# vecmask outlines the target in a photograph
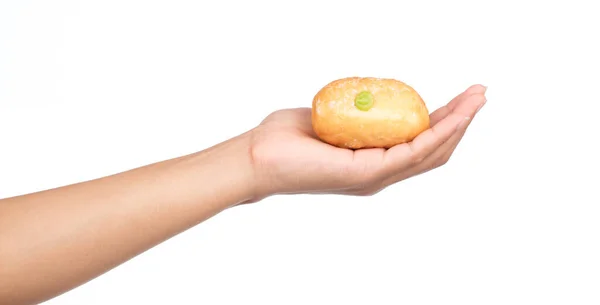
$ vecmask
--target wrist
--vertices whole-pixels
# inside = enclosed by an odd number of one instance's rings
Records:
[[[255,166],[252,154],[252,135],[253,131],[248,132],[240,135],[222,143],[222,151],[218,153],[224,159],[220,160],[226,169],[222,171],[227,177],[228,189],[233,192],[238,194],[237,199],[231,206],[242,204],[255,202],[263,198],[260,196],[261,180],[258,175]]]
[[[257,188],[253,164],[250,153],[251,137],[249,133],[245,133],[209,148],[193,154],[180,158],[179,163],[184,170],[192,173],[191,179],[194,189],[194,193],[212,206],[216,210],[223,210],[236,205],[254,201]]]

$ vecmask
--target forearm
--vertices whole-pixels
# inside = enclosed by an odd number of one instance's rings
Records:
[[[45,300],[75,287],[103,273],[172,236],[195,225],[229,207],[252,199],[254,186],[252,166],[248,152],[249,147],[247,135],[243,135],[199,153],[165,161],[104,178],[0,201],[0,304],[30,304]]]

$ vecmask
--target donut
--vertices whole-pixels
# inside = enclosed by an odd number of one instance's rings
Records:
[[[337,147],[349,149],[378,148],[390,148],[396,145],[412,141],[417,136],[430,127],[429,112],[425,103],[415,89],[403,82],[395,79],[370,77],[349,77],[332,81],[319,90],[313,99],[311,112],[312,128],[319,139],[326,143]]]

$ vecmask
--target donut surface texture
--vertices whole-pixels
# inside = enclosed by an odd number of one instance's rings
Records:
[[[372,148],[389,148],[396,145],[412,141],[418,135],[430,127],[429,112],[422,98],[413,88],[401,81],[393,79],[368,77],[350,77],[333,81],[322,88],[315,96],[312,103],[312,127],[319,138],[328,144],[343,148],[353,149]]]

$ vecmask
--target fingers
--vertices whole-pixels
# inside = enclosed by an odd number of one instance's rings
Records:
[[[391,174],[396,171],[421,163],[423,160],[451,137],[461,123],[466,122],[467,118],[458,114],[452,113],[431,128],[425,131],[418,136],[411,142],[395,146],[386,151],[384,158],[384,168],[393,171],[385,174]]]
[[[462,124],[454,134],[442,145],[434,152],[426,158],[422,162],[411,169],[410,176],[421,174],[444,165],[447,163],[455,150],[464,136],[468,127],[471,123],[473,119],[472,118],[464,124]]]
[[[430,115],[430,125],[433,126],[450,113],[451,113],[454,108],[463,100],[467,97],[474,94],[482,94],[486,92],[486,87],[482,85],[473,85],[454,98],[446,105],[441,107],[435,111]]]
[[[425,170],[429,167],[435,165],[438,160],[446,156],[455,147],[462,137],[462,134],[477,111],[485,102],[485,97],[482,91],[469,91],[481,89],[476,87],[472,87],[467,90],[471,95],[462,98],[458,98],[455,102],[448,105],[449,112],[432,127],[419,135],[412,142],[399,145],[389,149],[385,154],[384,159],[384,167],[385,171],[384,175],[388,176],[392,179],[402,179],[401,175],[407,175],[406,169],[413,168],[408,171],[411,174],[417,174],[413,169],[420,170]]]
[[[454,114],[450,114],[436,125],[422,133],[412,142],[395,146],[386,151],[384,158],[383,176],[392,176],[422,162],[429,155],[450,138],[457,128],[459,124],[465,121],[465,117]]]
[[[384,182],[384,184],[389,185],[408,178],[414,176],[421,174],[441,166],[448,162],[454,151],[462,139],[473,118],[486,101],[484,94],[476,94],[469,97],[464,103],[466,104],[475,105],[479,104],[479,106],[473,111],[473,107],[468,108],[473,112],[470,114],[471,119],[460,125],[457,131],[442,145],[420,163],[413,166],[403,171],[399,171],[396,175],[387,178]],[[465,109],[457,109],[456,112],[465,111]]]
[[[435,152],[427,158],[427,160],[418,166],[418,172],[425,172],[438,167],[442,166],[448,162],[452,154],[464,136],[469,125],[472,120],[470,120],[466,125],[459,129],[459,131],[453,135],[450,139]]]

